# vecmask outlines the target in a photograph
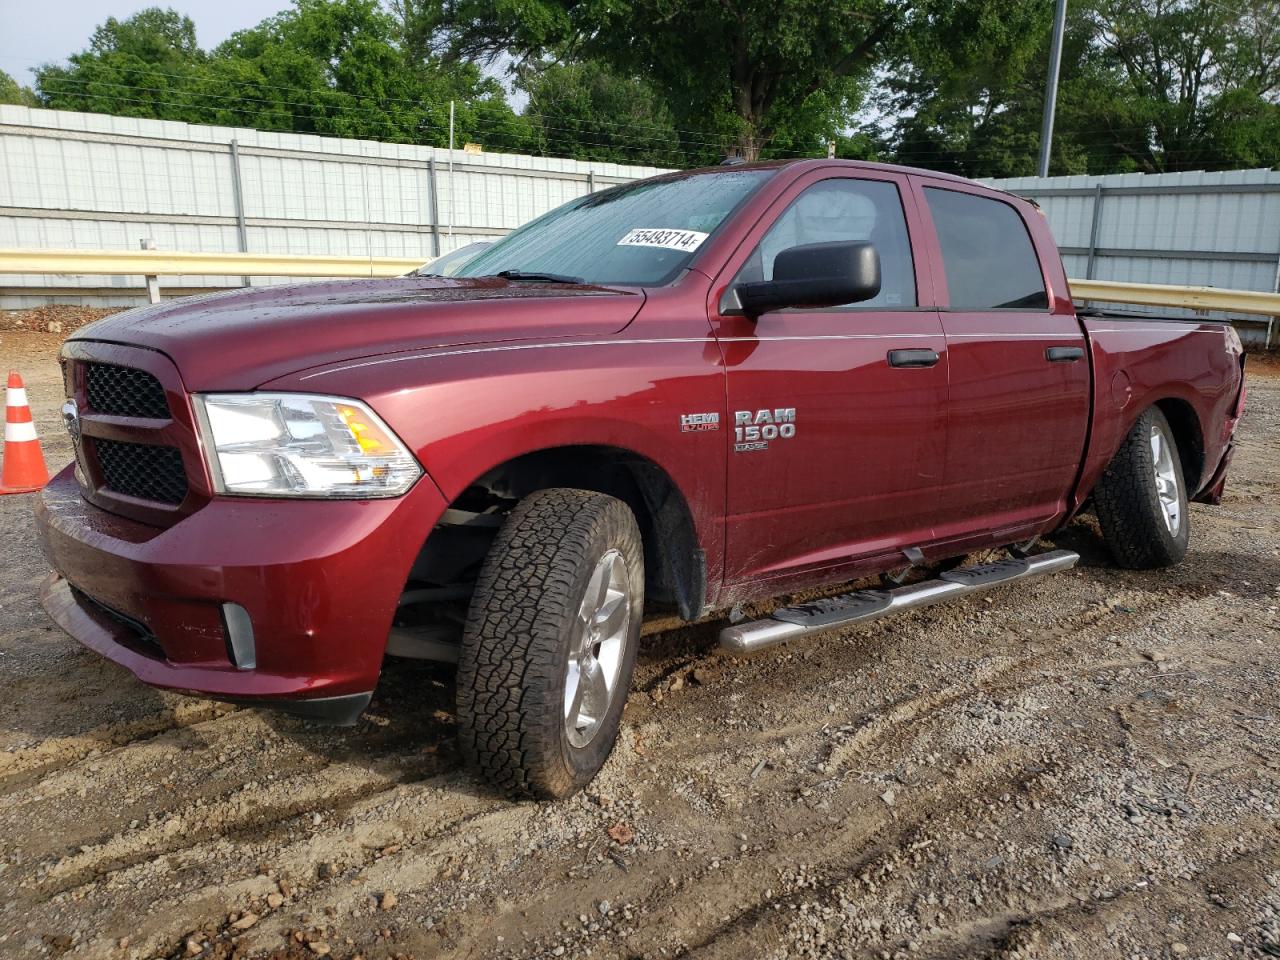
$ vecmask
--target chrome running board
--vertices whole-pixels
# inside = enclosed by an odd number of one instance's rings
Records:
[[[1066,550],[1056,550],[1024,558],[1007,559],[941,573],[938,578],[889,590],[863,590],[776,610],[768,617],[727,627],[721,631],[719,645],[730,653],[743,654],[822,631],[878,619],[908,610],[922,608],[1012,582],[1066,570],[1077,565],[1079,554]]]

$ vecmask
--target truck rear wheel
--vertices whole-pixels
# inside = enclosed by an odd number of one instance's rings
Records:
[[[1182,560],[1188,550],[1189,532],[1188,498],[1179,455],[1172,431],[1164,414],[1153,406],[1140,416],[1096,486],[1094,493],[1096,512],[1105,538],[1117,563],[1128,569],[1144,569],[1170,566]]]
[[[457,678],[457,709],[460,746],[467,763],[494,785],[513,796],[551,798],[570,796],[590,781],[607,759],[615,743],[633,669],[643,611],[644,575],[642,542],[634,515],[626,503],[604,494],[556,487],[530,494],[507,516],[483,564],[470,605],[462,641]]]

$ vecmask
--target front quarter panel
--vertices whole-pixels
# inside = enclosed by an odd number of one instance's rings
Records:
[[[263,389],[294,390],[356,397],[367,401],[412,449],[447,501],[452,501],[485,472],[517,456],[557,446],[608,445],[646,457],[664,469],[686,500],[706,559],[709,595],[713,595],[722,573],[725,456],[724,393],[720,353],[701,309],[701,293],[685,296],[676,287],[652,292],[639,318],[615,336],[498,344],[413,352],[318,368],[266,384]],[[682,432],[681,413],[717,413],[721,421],[716,431]],[[429,530],[407,532],[424,540]]]

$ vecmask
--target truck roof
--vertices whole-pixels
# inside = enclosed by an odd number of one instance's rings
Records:
[[[795,168],[801,170],[838,167],[924,176],[940,180],[947,180],[979,187],[985,190],[1005,195],[1036,206],[1033,201],[1004,189],[976,180],[949,173],[911,166],[868,161],[832,158],[792,158],[727,165],[720,165],[676,171],[659,176],[664,179],[677,179],[687,176],[731,170],[746,170]]]

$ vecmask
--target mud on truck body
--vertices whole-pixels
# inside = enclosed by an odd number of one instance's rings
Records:
[[[616,739],[645,613],[668,608],[688,620],[770,597],[882,575],[882,584],[725,625],[720,642],[737,653],[1070,566],[1077,554],[1034,546],[1090,504],[1118,564],[1132,569],[1177,563],[1189,546],[1188,500],[1218,501],[1244,396],[1240,342],[1227,324],[1077,314],[1047,222],[1029,202],[969,181],[915,169],[834,161],[802,161],[671,174],[583,196],[517,230],[468,261],[458,276],[316,283],[234,292],[131,310],[83,328],[65,343],[63,362],[76,461],[45,488],[36,506],[42,544],[55,570],[44,587],[45,609],[68,633],[151,684],[350,724],[368,703],[387,654],[456,661],[459,736],[464,756],[492,782],[516,795],[563,796],[582,787],[604,763]],[[1007,546],[1007,559],[960,568],[958,557]]]

